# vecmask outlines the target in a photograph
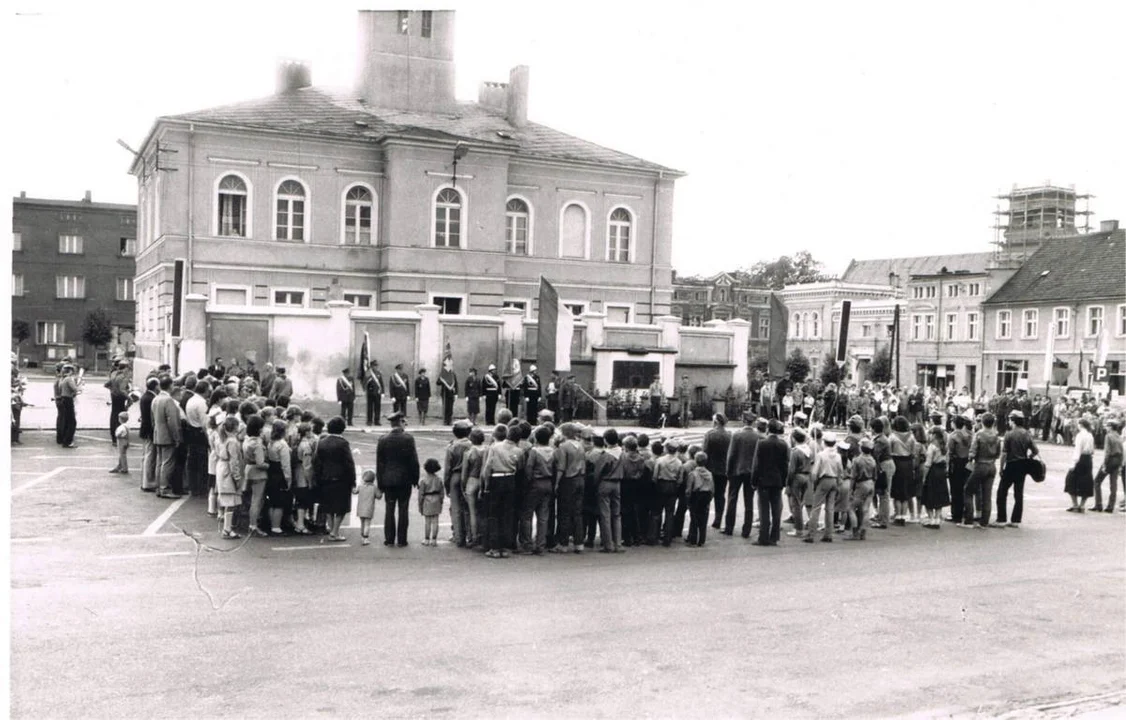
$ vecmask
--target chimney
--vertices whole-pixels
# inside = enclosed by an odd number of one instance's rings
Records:
[[[502,112],[506,112],[507,108],[507,91],[508,85],[504,83],[483,81],[479,84],[478,102],[481,106]]]
[[[1115,219],[1110,220],[1104,220],[1100,221],[1100,232],[1113,232],[1119,230],[1119,221]]]
[[[311,86],[311,69],[307,63],[297,60],[287,59],[279,61],[276,74],[276,93],[280,94],[294,91]]]
[[[22,199],[26,199],[26,191],[21,190],[20,193],[20,198]]]
[[[525,64],[513,68],[510,72],[510,78],[507,88],[506,98],[507,104],[506,118],[511,125],[517,128],[524,127],[527,123],[528,94],[529,78],[529,68]]]
[[[84,195],[83,202],[90,203],[92,200],[92,195],[90,190],[86,190]]]

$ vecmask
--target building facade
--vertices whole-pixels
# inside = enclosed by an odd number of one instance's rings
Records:
[[[88,192],[82,201],[29,198],[24,193],[13,199],[12,319],[28,324],[29,336],[17,349],[28,363],[49,364],[68,356],[93,369],[97,360],[117,355],[131,355],[134,350],[134,287],[137,208],[132,205],[93,202]],[[100,349],[87,344],[83,338],[87,314],[103,309],[113,324],[112,340]]]
[[[272,343],[269,319],[275,313],[320,313],[333,301],[347,301],[363,311],[412,311],[420,305],[436,305],[442,314],[495,316],[506,307],[534,316],[540,275],[549,278],[573,313],[602,312],[609,323],[652,323],[669,313],[672,296],[671,223],[674,183],[683,173],[561,133],[527,119],[528,68],[514,68],[507,83],[482,83],[477,103],[459,103],[453,96],[453,11],[360,11],[360,71],[355,91],[337,94],[311,86],[309,68],[292,62],[279,67],[278,92],[266,99],[157,119],[132,168],[139,186],[138,351],[148,363],[176,362],[183,338],[176,309],[189,294],[207,298],[207,346],[218,345],[218,335],[255,336],[248,351],[259,357],[282,357],[285,350]],[[249,314],[265,319],[253,329],[230,323]]]
[[[749,352],[753,355],[758,352],[766,353],[768,347],[770,323],[770,302],[771,290],[750,284],[740,273],[720,273],[707,278],[677,276],[674,270],[672,286],[673,291],[670,314],[681,319],[682,325],[686,327],[699,327],[712,320],[727,321],[736,318],[747,320],[751,325]]]
[[[1071,386],[1106,389],[1121,396],[1126,390],[1126,234],[1115,221],[1103,221],[1099,232],[1047,240],[1020,268],[983,303],[983,377],[986,390],[994,393],[1023,388],[1035,393],[1045,392],[1050,385]]]

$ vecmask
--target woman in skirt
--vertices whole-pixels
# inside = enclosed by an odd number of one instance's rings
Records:
[[[270,438],[266,453],[267,465],[267,477],[266,494],[272,535],[281,535],[283,531],[281,526],[283,518],[292,506],[291,486],[292,482],[292,457],[290,448],[285,438],[287,429],[286,420],[276,419],[272,424]]]
[[[892,423],[892,432],[889,438],[890,454],[895,470],[891,482],[891,496],[895,509],[894,525],[905,526],[910,510],[914,507],[915,498],[913,458],[915,441],[906,418],[898,415]]]
[[[940,529],[943,509],[951,503],[947,477],[946,434],[941,426],[936,425],[929,430],[931,440],[926,449],[923,467],[923,478],[922,500],[928,517],[921,523],[924,527]]]
[[[1093,470],[1093,456],[1095,449],[1094,437],[1091,432],[1091,423],[1087,418],[1083,418],[1078,421],[1076,434],[1074,440],[1073,466],[1067,477],[1065,484],[1065,492],[1070,495],[1073,504],[1067,511],[1081,513],[1085,512],[1085,504],[1088,498],[1092,496],[1094,487]]]
[[[924,467],[928,443],[928,434],[923,423],[913,423],[910,428],[915,441],[913,464],[913,502],[911,506],[911,517],[908,522],[918,523],[921,519],[924,481],[925,477]],[[932,426],[940,426],[941,417],[932,423]]]

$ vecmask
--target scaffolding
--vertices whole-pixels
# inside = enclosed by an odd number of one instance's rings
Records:
[[[1094,195],[1077,193],[1074,185],[1067,187],[1054,186],[1047,182],[1041,186],[1018,188],[1015,183],[1010,193],[996,195],[996,199],[1008,203],[1004,209],[999,202],[995,211],[994,237],[995,255],[1011,260],[1022,261],[1034,252],[1047,240],[1090,232],[1090,200]],[[1080,201],[1084,204],[1081,209],[1076,206]]]

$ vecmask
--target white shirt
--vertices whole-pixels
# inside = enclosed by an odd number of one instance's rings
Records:
[[[1093,455],[1095,448],[1094,438],[1091,433],[1081,426],[1074,440],[1074,451],[1072,461],[1077,463],[1082,455]]]
[[[185,418],[187,423],[192,427],[202,429],[206,427],[207,423],[207,411],[208,413],[207,401],[197,393],[193,393],[185,405]]]

